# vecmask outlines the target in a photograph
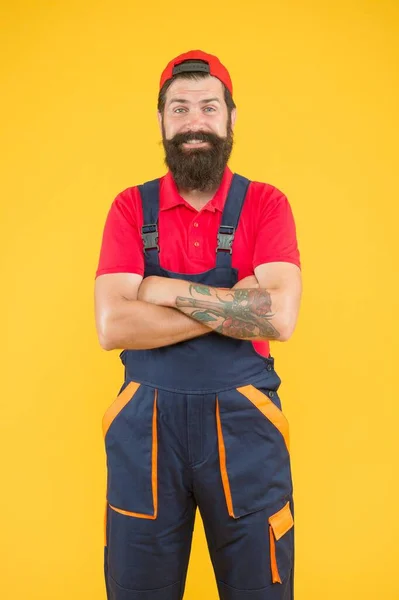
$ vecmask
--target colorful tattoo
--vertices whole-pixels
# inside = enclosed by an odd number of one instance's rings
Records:
[[[228,296],[232,296],[232,300],[222,300],[215,291],[207,285],[191,284],[189,290],[191,297],[176,297],[176,307],[197,320],[205,323],[216,322],[213,330],[227,336],[242,339],[261,338],[278,339],[280,334],[270,321],[275,315],[271,310],[271,298],[267,290],[256,288],[231,290]],[[198,296],[209,296],[209,300],[195,297],[194,293]]]

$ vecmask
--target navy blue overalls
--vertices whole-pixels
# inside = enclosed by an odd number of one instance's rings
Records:
[[[202,518],[220,598],[224,600],[293,600],[294,547],[293,494],[289,449],[288,424],[283,414],[277,391],[281,381],[274,368],[274,358],[258,355],[250,341],[234,339],[211,332],[200,337],[157,349],[145,350],[123,350],[120,355],[125,368],[125,380],[116,398],[102,418],[107,460],[107,497],[105,517],[105,578],[108,600],[179,600],[183,597],[197,505]],[[160,267],[158,239],[159,179],[139,186],[143,206],[144,224],[142,229],[145,257],[145,276],[155,275],[186,280],[221,288],[231,288],[238,280],[237,270],[232,267],[232,240],[238,224],[249,181],[235,174],[225,204],[215,248],[215,268],[195,275],[168,271]]]

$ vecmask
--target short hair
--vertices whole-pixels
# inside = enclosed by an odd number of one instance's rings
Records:
[[[188,72],[184,73],[181,73],[174,77],[166,81],[159,92],[158,99],[158,111],[162,114],[164,110],[165,106],[166,98],[166,93],[172,82],[178,79],[184,79],[197,80],[205,78],[209,76],[209,74],[204,72]],[[227,107],[229,114],[230,115],[233,108],[237,108],[230,92],[225,85],[221,81],[224,91],[224,97]]]

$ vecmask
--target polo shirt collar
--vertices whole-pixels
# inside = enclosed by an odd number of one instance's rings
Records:
[[[172,175],[169,170],[166,175],[162,178],[160,193],[160,210],[162,211],[167,210],[182,204],[194,210],[196,210],[183,199],[180,195]],[[233,177],[232,171],[226,165],[220,185],[214,196],[202,209],[213,212],[217,211],[222,212]]]

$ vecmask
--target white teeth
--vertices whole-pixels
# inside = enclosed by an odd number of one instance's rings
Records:
[[[201,140],[193,139],[191,140],[190,140],[186,143],[193,144],[203,143],[203,141]]]

